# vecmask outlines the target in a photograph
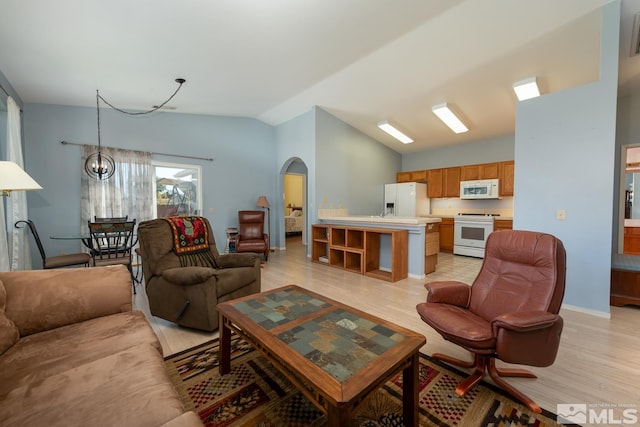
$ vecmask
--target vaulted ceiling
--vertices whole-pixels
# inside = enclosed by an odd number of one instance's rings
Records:
[[[174,78],[186,78],[186,83],[169,105],[179,113],[253,117],[275,126],[318,106],[397,151],[407,153],[452,144],[466,143],[514,133],[516,99],[511,84],[526,77],[536,76],[543,94],[596,81],[599,73],[601,8],[607,0],[539,0],[535,2],[506,0],[146,0],[62,0],[39,2],[28,0],[5,0],[0,7],[0,70],[25,102],[95,107],[95,90],[117,107],[145,110],[167,98],[177,88]],[[640,56],[629,56],[634,13],[640,12],[640,0],[622,0],[620,64],[620,95],[632,94],[640,89]],[[467,124],[470,131],[456,135],[436,118],[430,107],[447,101]],[[405,146],[380,131],[375,124],[387,119],[399,124],[416,142]]]

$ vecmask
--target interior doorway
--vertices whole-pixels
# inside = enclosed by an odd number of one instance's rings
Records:
[[[618,252],[626,254],[640,255],[640,145],[636,144],[632,145],[627,145],[622,147],[620,202],[620,213],[619,220],[620,226],[618,243]]]
[[[307,237],[308,220],[309,216],[307,210],[307,168],[305,163],[299,158],[291,158],[285,164],[282,170],[283,208],[284,217],[283,220],[283,232],[281,235],[281,240],[286,250],[287,242],[292,242],[297,245],[301,244],[306,245]]]

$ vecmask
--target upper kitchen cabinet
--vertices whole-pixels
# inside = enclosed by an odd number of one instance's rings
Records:
[[[427,182],[427,170],[419,170],[417,171],[398,172],[396,175],[396,183],[409,182],[419,182],[423,183]]]
[[[514,160],[498,162],[460,166],[445,168],[399,172],[396,175],[396,182],[427,182],[427,194],[429,198],[439,198],[460,197],[460,182],[465,181],[485,179],[500,179],[500,197],[514,195]]]
[[[443,169],[432,169],[427,171],[427,194],[428,198],[439,198],[443,197]]]
[[[460,195],[461,167],[452,167],[450,168],[443,169],[443,178],[444,182],[443,189],[443,197],[459,197]]]
[[[467,165],[460,167],[461,173],[460,180],[463,181],[475,180],[484,179],[495,179],[499,178],[499,163],[495,162],[493,163],[480,164],[472,165]]]
[[[515,166],[514,161],[505,161],[499,163],[499,177],[500,181],[499,196],[514,196],[514,172]]]
[[[429,198],[459,197],[460,185],[460,167],[454,167],[450,168],[436,169],[427,170],[427,193]]]

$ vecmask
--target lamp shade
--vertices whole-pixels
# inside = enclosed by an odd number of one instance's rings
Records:
[[[270,205],[266,197],[267,196],[259,196],[258,201],[257,199],[256,207],[266,208],[270,207]]]
[[[42,189],[42,187],[33,179],[19,166],[15,162],[7,161],[0,161],[0,190],[3,195],[9,195],[11,191],[21,191]]]

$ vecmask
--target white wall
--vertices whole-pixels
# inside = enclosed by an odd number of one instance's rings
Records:
[[[203,172],[203,213],[211,222],[219,248],[224,247],[226,227],[237,226],[237,211],[245,209],[254,209],[258,197],[263,194],[275,201],[276,180],[274,131],[272,127],[255,119],[172,113],[158,113],[137,117],[126,116],[113,110],[105,109],[101,113],[101,139],[103,145],[146,151],[213,158],[213,162],[152,155],[153,159],[201,165]],[[28,192],[29,216],[37,225],[39,233],[49,256],[79,251],[80,246],[77,242],[48,239],[50,235],[75,234],[80,230],[80,175],[84,173],[80,147],[60,144],[61,139],[76,143],[93,144],[97,143],[96,108],[36,104],[24,104],[24,140],[27,171],[42,186],[42,190]],[[275,215],[281,215],[282,207],[276,205],[271,214],[272,228]],[[36,260],[39,256],[32,245],[32,255]]]
[[[276,156],[276,162],[280,175],[278,179],[278,190],[279,200],[283,200],[284,188],[284,175],[288,168],[295,159],[300,159],[307,167],[307,208],[305,213],[307,228],[307,236],[311,225],[316,219],[315,196],[316,176],[315,141],[315,113],[313,109],[282,124],[277,126],[275,135],[277,151]],[[284,218],[283,214],[278,216],[277,228],[273,233],[279,248],[285,247],[285,239]]]
[[[444,146],[424,151],[402,155],[402,171],[418,170],[451,167],[474,164],[487,163],[512,160],[514,159],[514,135],[507,136],[461,144]]]
[[[347,208],[350,214],[359,215],[371,215],[382,212],[383,200],[383,184],[395,182],[397,172],[401,167],[401,155],[338,119],[320,108],[316,108],[316,160],[317,164],[316,197],[317,208]]]
[[[551,233],[563,241],[567,252],[567,280],[564,304],[581,308],[608,317],[612,237],[612,223],[616,121],[616,112],[620,2],[615,1],[603,7],[601,63],[600,81],[588,85],[546,95],[530,100],[518,103],[516,112],[514,228],[533,230]],[[566,220],[556,220],[556,211],[566,210]]]

